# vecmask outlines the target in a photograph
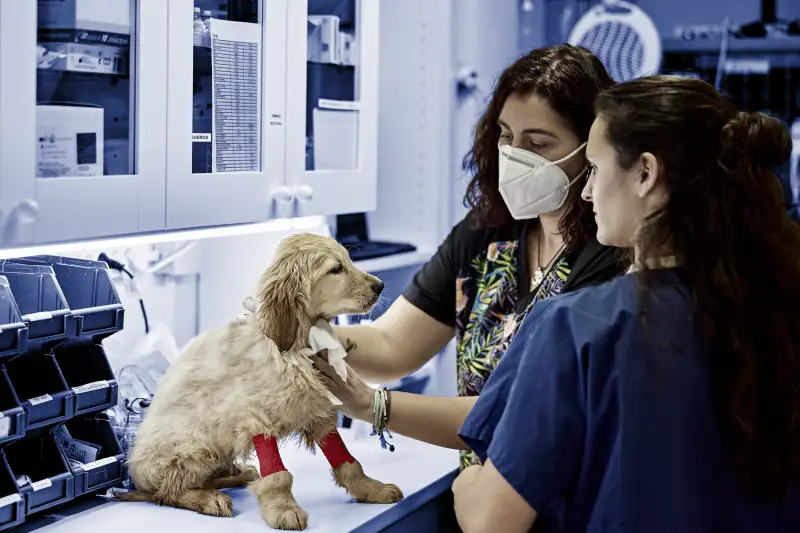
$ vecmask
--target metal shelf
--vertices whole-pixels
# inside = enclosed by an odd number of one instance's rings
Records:
[[[730,38],[728,45],[728,52],[741,53],[765,53],[790,54],[800,52],[800,36],[795,37],[774,38]],[[689,40],[681,39],[662,39],[662,45],[664,53],[718,53],[721,45],[721,38],[710,38]]]

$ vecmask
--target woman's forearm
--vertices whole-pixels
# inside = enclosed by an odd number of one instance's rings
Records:
[[[453,328],[439,322],[400,297],[374,323],[361,325],[334,327],[335,332],[340,341],[348,350],[347,363],[364,379],[373,383],[385,383],[404,377],[422,366],[444,347],[453,336]]]
[[[348,351],[346,363],[365,380],[372,383],[385,383],[404,377],[414,370],[412,361],[396,350],[391,337],[382,330],[371,325],[356,325],[352,326],[337,326],[333,328],[339,340]]]
[[[399,434],[432,444],[447,448],[464,450],[468,449],[464,442],[458,437],[457,433],[478,397],[439,397],[391,391],[391,408],[388,427],[391,432]],[[372,411],[362,413],[359,417],[364,421],[372,423]]]

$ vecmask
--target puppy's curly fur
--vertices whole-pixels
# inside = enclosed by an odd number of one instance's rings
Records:
[[[283,529],[305,529],[307,516],[291,495],[292,474],[278,471],[262,479],[257,469],[243,466],[243,461],[253,454],[253,437],[260,435],[282,439],[296,435],[311,448],[336,428],[337,414],[317,373],[304,353],[310,328],[319,318],[329,321],[338,314],[368,312],[376,302],[383,286],[378,279],[355,268],[344,248],[331,238],[310,234],[296,234],[280,243],[274,262],[261,277],[257,311],[245,321],[234,321],[222,328],[202,334],[168,370],[136,436],[128,465],[138,492],[119,495],[121,500],[150,502],[184,508],[215,516],[232,516],[231,498],[216,489],[248,484],[259,500],[263,516],[271,526]],[[368,478],[357,463],[344,463],[334,470],[335,481],[359,501],[389,503],[403,498],[398,488]]]

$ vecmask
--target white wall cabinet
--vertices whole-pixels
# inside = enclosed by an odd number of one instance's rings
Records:
[[[45,2],[0,0],[0,201],[3,207],[0,237],[5,248],[45,242],[78,240],[109,235],[154,231],[164,228],[165,211],[167,58],[164,52],[167,42],[167,3],[157,0],[88,0],[77,6],[72,2]],[[77,25],[85,31],[65,30]],[[97,45],[103,39],[112,45]]]
[[[256,222],[287,214],[274,211],[272,194],[276,187],[284,183],[286,64],[286,0],[260,0],[249,3],[255,7],[247,12],[220,13],[218,0],[170,0],[169,55],[171,59],[169,78],[169,124],[167,198],[167,229]],[[193,15],[196,5],[199,12],[213,15],[207,33],[199,39],[195,38]]]
[[[377,202],[377,139],[379,35],[380,21],[378,0],[292,0],[289,5],[288,76],[290,87],[287,97],[287,182],[293,193],[297,216],[355,212],[375,210]]]
[[[203,227],[259,222],[272,218],[368,211],[376,209],[379,0],[232,0],[225,5],[209,0],[0,0],[0,246],[4,248]]]

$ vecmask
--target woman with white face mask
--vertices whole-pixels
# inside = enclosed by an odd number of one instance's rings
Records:
[[[493,369],[502,357],[523,318],[540,300],[612,278],[623,270],[617,251],[601,246],[595,239],[596,227],[591,209],[579,196],[587,178],[584,147],[594,115],[592,102],[599,91],[613,84],[600,61],[585,49],[564,45],[535,50],[517,60],[499,76],[492,100],[476,128],[473,148],[465,162],[473,177],[464,200],[473,210],[451,232],[432,259],[419,271],[402,296],[372,324],[335,328],[343,344],[355,347],[345,360],[352,367],[344,384],[321,357],[314,360],[335,396],[343,401],[342,412],[351,417],[374,423],[375,402],[386,403],[388,430],[442,446],[466,449],[456,432]],[[441,398],[401,393],[377,395],[357,374],[372,382],[388,382],[404,376],[425,364],[455,336],[457,347],[458,398]],[[474,463],[474,456],[464,451],[462,465]]]

